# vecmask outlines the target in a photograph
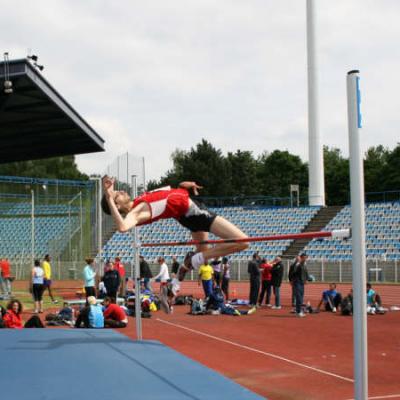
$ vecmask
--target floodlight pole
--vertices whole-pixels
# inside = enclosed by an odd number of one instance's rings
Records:
[[[140,280],[140,261],[139,263],[140,244],[138,234],[138,228],[135,226],[133,229],[134,240],[135,258],[135,269],[134,267],[135,275],[135,310],[136,332],[137,340],[142,340],[142,331],[141,308]],[[136,174],[131,176],[132,184],[132,194],[133,198],[137,198],[137,178]]]
[[[368,396],[368,358],[367,335],[366,294],[366,258],[365,235],[364,179],[363,164],[363,160],[360,142],[361,117],[360,110],[359,70],[351,70],[347,75],[348,128],[349,132],[350,177],[351,195],[352,225],[352,250],[353,284],[353,323],[354,331],[353,335],[354,357],[354,396],[356,400],[367,400]]]
[[[308,139],[309,161],[309,206],[325,206],[324,168],[323,149],[319,127],[318,92],[317,65],[317,61],[315,33],[316,29],[315,14],[315,4],[314,0],[306,0],[307,56],[308,97]]]

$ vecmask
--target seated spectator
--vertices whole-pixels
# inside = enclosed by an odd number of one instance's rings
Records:
[[[4,324],[3,317],[6,312],[6,309],[0,305],[0,329],[3,328],[5,328]]]
[[[350,315],[350,317],[353,313],[353,291],[351,288],[349,294],[345,297],[343,299],[341,303],[341,311],[342,315]]]
[[[87,305],[81,309],[77,317],[75,324],[75,328],[81,328],[83,323],[83,328],[93,328],[97,329],[104,328],[104,318],[101,306],[97,302],[95,296],[89,296],[87,299]]]
[[[336,290],[336,283],[330,283],[329,285],[329,289],[324,291],[323,291],[321,300],[316,309],[320,310],[322,305],[323,303],[326,311],[330,311],[334,313],[336,313],[337,309],[340,305],[342,301],[342,295],[338,292]]]
[[[44,326],[40,319],[37,315],[32,316],[25,324],[23,324],[22,317],[21,313],[23,308],[21,302],[15,299],[9,302],[7,306],[7,310],[3,317],[4,328],[16,329],[29,328],[44,328]]]
[[[256,312],[256,308],[255,306],[248,310],[238,310],[229,304],[225,304],[224,297],[222,290],[217,286],[216,286],[210,295],[207,301],[206,306],[206,310],[214,314],[223,314],[240,316],[241,315],[248,315],[252,314]]]
[[[106,297],[103,302],[104,308],[103,314],[104,316],[104,323],[105,327],[116,328],[125,328],[128,323],[128,319],[126,314],[124,310],[118,305],[113,302],[112,298]]]
[[[382,306],[382,303],[380,295],[376,293],[371,284],[367,283],[366,287],[367,297],[367,311],[369,314],[384,313],[385,311]]]

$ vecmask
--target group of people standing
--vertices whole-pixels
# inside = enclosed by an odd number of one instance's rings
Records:
[[[85,258],[86,265],[83,270],[84,287],[86,298],[90,296],[99,297],[103,297],[107,296],[116,299],[118,295],[123,297],[125,294],[125,279],[126,275],[125,268],[119,257],[115,257],[114,262],[107,260],[104,267],[104,272],[102,276],[99,275],[95,268],[93,258]]]
[[[35,306],[34,313],[43,313],[43,295],[46,289],[48,290],[48,293],[51,299],[52,303],[56,304],[59,301],[54,298],[52,290],[52,277],[51,258],[49,254],[46,254],[41,264],[40,260],[34,260],[34,265],[31,272],[31,285],[30,289],[32,294]]]
[[[273,261],[269,262],[264,258],[262,259],[256,251],[252,257],[248,264],[248,272],[250,280],[250,286],[249,303],[250,307],[262,306],[265,296],[265,305],[274,309],[281,309],[280,287],[282,283],[284,267],[280,257],[276,257]],[[272,293],[274,294],[275,300],[275,305],[271,304]]]

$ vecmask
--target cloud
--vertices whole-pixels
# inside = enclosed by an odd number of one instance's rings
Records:
[[[106,153],[78,156],[78,164],[86,172],[101,172],[119,153],[128,151],[146,158],[148,177],[157,178],[170,167],[170,154],[175,148],[188,149],[204,138],[226,151],[250,150],[257,154],[277,148],[287,149],[307,160],[307,108],[305,2],[296,0],[218,0],[120,1],[116,2],[67,0],[31,2],[16,0],[12,4],[4,2],[0,19],[2,29],[1,48],[10,51],[13,57],[25,56],[28,47],[39,53],[41,62],[45,64],[45,76],[71,104],[106,140]],[[363,99],[363,147],[379,144],[393,146],[398,142],[397,117],[400,101],[397,95],[400,79],[395,73],[400,67],[400,51],[398,45],[400,27],[397,22],[400,6],[397,1],[349,0],[320,0],[316,3],[317,19],[317,45],[319,86],[320,127],[325,144],[341,148],[346,154],[347,144],[347,120],[345,75],[349,69],[360,68]]]

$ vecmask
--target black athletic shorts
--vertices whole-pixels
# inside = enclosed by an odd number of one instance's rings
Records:
[[[207,209],[205,205],[192,199],[192,203],[187,213],[183,216],[178,219],[178,222],[183,226],[187,228],[192,232],[210,232],[211,226],[215,219],[217,215]]]

